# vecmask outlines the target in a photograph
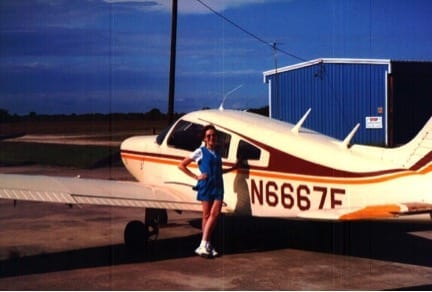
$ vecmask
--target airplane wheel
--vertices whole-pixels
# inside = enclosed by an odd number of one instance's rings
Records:
[[[143,222],[136,220],[128,223],[124,231],[124,241],[126,245],[128,248],[137,249],[144,249],[147,244],[149,236],[148,227]]]
[[[149,224],[150,223],[145,224],[146,226],[148,239],[151,239],[155,240],[158,238],[159,232],[159,226],[158,222],[154,220]]]

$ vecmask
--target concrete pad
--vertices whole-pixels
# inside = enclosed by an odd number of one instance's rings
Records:
[[[320,222],[239,217],[222,217],[216,230],[214,244],[222,256],[214,259],[202,259],[192,252],[200,241],[200,214],[191,212],[178,213],[169,211],[169,224],[161,229],[158,240],[152,241],[141,252],[132,252],[123,245],[123,230],[128,221],[144,219],[144,209],[88,206],[70,208],[64,205],[24,202],[19,202],[15,207],[12,201],[0,200],[0,289],[5,290],[388,290],[430,290],[432,286],[432,221],[426,217],[396,221],[367,221],[344,223]],[[1,167],[0,172],[57,175],[120,179],[132,179],[123,168],[105,168],[90,170],[33,166],[22,168]]]

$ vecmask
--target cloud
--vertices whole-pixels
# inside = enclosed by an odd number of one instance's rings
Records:
[[[217,12],[221,12],[227,9],[240,7],[243,6],[270,2],[267,0],[224,0],[226,1],[218,0],[178,0],[178,12],[182,14],[208,14],[212,12],[200,2],[202,2],[210,7]],[[140,9],[157,10],[167,12],[171,11],[172,4],[172,0],[106,0],[102,0],[107,3],[120,4],[131,4],[140,5]]]

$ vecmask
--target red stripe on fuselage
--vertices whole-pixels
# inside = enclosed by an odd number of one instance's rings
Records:
[[[327,168],[325,174],[298,173],[294,171],[289,167],[279,167],[283,170],[275,170],[275,168],[267,167],[248,166],[248,168],[237,170],[241,172],[248,172],[254,175],[268,178],[285,179],[316,182],[343,184],[354,184],[377,183],[405,176],[420,174],[425,174],[432,171],[432,164],[418,171],[406,170],[394,170],[359,173],[333,170],[329,176],[328,173],[331,168]],[[134,151],[122,150],[121,155],[125,158],[142,161],[149,161],[162,164],[177,165],[185,158],[180,156],[158,154],[141,152]],[[224,166],[233,166],[233,163],[224,163]],[[319,170],[325,167],[318,166]]]

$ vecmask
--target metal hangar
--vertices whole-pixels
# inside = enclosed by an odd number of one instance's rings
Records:
[[[294,123],[298,121],[309,108],[313,109],[303,126],[342,140],[360,122],[360,127],[353,139],[353,143],[394,147],[411,140],[432,114],[432,62],[406,61],[397,61],[385,59],[357,59],[321,58],[263,72],[264,82],[268,84],[269,104],[269,111],[270,117]]]

